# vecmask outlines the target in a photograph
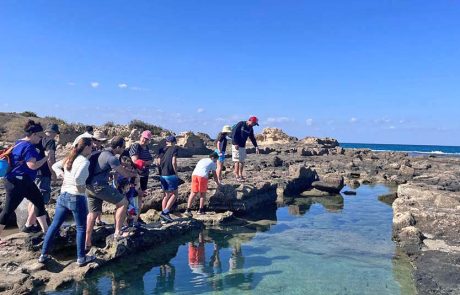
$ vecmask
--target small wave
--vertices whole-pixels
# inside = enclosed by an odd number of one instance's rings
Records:
[[[406,153],[423,154],[429,154],[448,155],[460,155],[460,153],[450,153],[439,151],[429,151],[431,152],[423,151],[417,151],[399,150],[389,150],[371,149],[371,151],[378,152],[402,152]]]

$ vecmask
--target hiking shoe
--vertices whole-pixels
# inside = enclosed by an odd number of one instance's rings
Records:
[[[86,256],[82,258],[78,258],[77,260],[77,264],[80,268],[81,267],[95,260],[96,258],[95,256],[89,255],[84,255]]]
[[[51,257],[49,255],[45,254],[41,254],[38,260],[38,262],[43,264],[47,262],[47,261],[51,259]]]
[[[26,226],[25,225],[22,229],[22,232],[27,233],[37,233],[41,231],[40,227],[37,225],[33,225],[28,227]]]
[[[184,212],[184,216],[190,218],[193,216],[192,212],[188,209]]]
[[[200,215],[205,215],[206,213],[204,208],[200,208],[197,214]]]
[[[168,214],[166,214],[163,212],[161,212],[160,217],[162,219],[167,222],[173,222],[173,220],[170,216],[168,212]]]

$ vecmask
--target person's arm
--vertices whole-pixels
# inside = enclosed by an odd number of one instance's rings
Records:
[[[116,172],[120,174],[124,177],[129,178],[138,176],[137,175],[137,173],[130,171],[122,166],[120,165],[114,168],[113,168]]]
[[[250,131],[249,137],[253,145],[255,146],[256,150],[256,154],[259,154],[259,150],[256,139],[254,133],[254,131],[251,127],[251,133]]]
[[[174,155],[172,159],[172,165],[176,175],[177,175],[177,155]]]
[[[137,144],[133,144],[130,148],[129,153],[130,157],[133,162],[137,161],[139,158],[138,148],[138,144],[136,143]]]
[[[222,152],[221,151],[220,144],[221,146],[221,142],[220,139],[222,138],[219,138],[216,144],[216,148],[218,151],[218,152],[220,156]]]
[[[52,170],[55,174],[57,177],[62,179],[64,175],[64,169],[63,164],[64,160],[60,160],[52,165]]]

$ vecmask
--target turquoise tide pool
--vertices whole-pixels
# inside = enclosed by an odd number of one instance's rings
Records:
[[[392,207],[377,200],[378,195],[389,192],[389,188],[379,185],[358,187],[356,196],[338,196],[323,198],[288,199],[278,208],[267,209],[264,215],[251,217],[255,220],[246,226],[220,227],[193,234],[174,244],[167,245],[160,250],[141,253],[136,256],[126,258],[100,271],[86,281],[75,284],[62,291],[47,294],[250,294],[415,294],[415,288],[411,276],[411,267],[405,258],[399,256],[391,239]]]

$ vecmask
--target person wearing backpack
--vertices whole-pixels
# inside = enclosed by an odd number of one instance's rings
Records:
[[[59,128],[57,124],[49,124],[44,132],[45,132],[45,136],[42,139],[36,146],[39,152],[40,157],[45,157],[43,156],[48,155],[48,159],[47,164],[42,165],[37,172],[37,176],[35,182],[42,194],[45,204],[48,204],[51,198],[51,181],[56,178],[54,174],[51,169],[52,165],[56,162],[55,158],[56,146],[56,141],[55,139],[58,134],[60,134]],[[24,232],[35,231],[39,230],[36,224],[36,215],[37,209],[33,204],[29,203],[28,210],[28,218],[26,224],[34,225],[30,227],[24,227],[23,230]]]
[[[125,141],[122,137],[116,136],[110,142],[110,147],[102,151],[95,151],[90,157],[89,176],[86,182],[86,190],[88,201],[89,214],[87,219],[86,246],[87,249],[92,246],[91,237],[95,223],[96,217],[102,213],[102,203],[105,201],[116,205],[115,218],[115,239],[124,237],[123,233],[121,229],[126,217],[127,201],[125,197],[115,188],[109,182],[110,172],[112,169],[123,176],[128,178],[135,177],[137,174],[128,170],[121,165],[119,159],[115,156],[120,154],[124,151],[125,145]]]
[[[24,127],[25,137],[17,141],[10,155],[11,161],[10,171],[5,175],[4,184],[6,195],[6,200],[2,211],[0,214],[0,236],[8,220],[24,198],[27,198],[33,205],[37,207],[37,219],[44,233],[48,230],[48,225],[46,221],[46,212],[43,197],[40,191],[34,182],[37,174],[37,170],[49,160],[46,154],[42,159],[37,151],[35,145],[41,141],[43,134],[43,128],[40,123],[29,120]]]
[[[54,164],[52,168],[58,177],[63,179],[63,183],[61,189],[61,193],[57,200],[54,218],[44,239],[42,250],[38,262],[43,263],[50,259],[49,252],[52,247],[53,242],[60,227],[65,220],[68,213],[72,213],[76,224],[77,263],[80,267],[95,259],[94,256],[85,255],[85,240],[87,217],[88,212],[86,194],[85,196],[86,184],[86,180],[89,175],[89,167],[90,161],[86,158],[92,153],[92,142],[91,138],[81,138],[76,145],[69,153],[66,158]]]
[[[258,118],[253,116],[246,121],[241,121],[234,126],[232,132],[232,159],[235,164],[234,173],[237,181],[241,182],[245,180],[243,173],[245,160],[247,156],[246,151],[246,143],[248,138],[250,139],[256,149],[256,154],[259,154],[259,150],[256,139],[254,135],[253,127],[258,125]]]
[[[143,165],[140,175],[140,187],[138,191],[138,201],[139,207],[137,220],[141,223],[146,223],[140,219],[140,212],[142,208],[143,203],[143,199],[144,193],[147,189],[148,180],[149,176],[149,168],[153,162],[153,158],[150,152],[148,145],[152,138],[152,134],[150,130],[146,130],[142,132],[139,142],[134,143],[129,150],[129,155],[133,163],[135,163],[139,160],[142,160]]]

